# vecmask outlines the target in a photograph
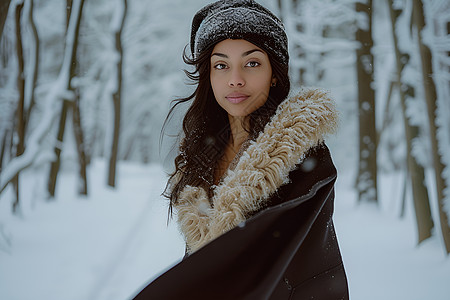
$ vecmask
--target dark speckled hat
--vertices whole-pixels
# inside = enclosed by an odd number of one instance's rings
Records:
[[[254,44],[267,52],[287,68],[289,60],[288,49],[288,40],[282,22],[272,13],[269,10],[252,0],[221,0],[208,5],[197,12],[193,19],[191,35],[191,50],[194,57],[196,57],[208,47],[226,39],[244,39]]]

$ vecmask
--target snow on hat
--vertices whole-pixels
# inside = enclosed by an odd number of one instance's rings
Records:
[[[191,35],[191,52],[195,58],[208,47],[226,39],[244,39],[252,43],[266,51],[275,59],[282,63],[287,68],[289,59],[288,50],[288,40],[282,22],[272,13],[269,10],[252,0],[221,0],[206,6],[197,12],[193,19]]]

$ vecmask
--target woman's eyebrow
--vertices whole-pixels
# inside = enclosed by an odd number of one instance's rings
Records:
[[[253,53],[259,51],[257,52],[265,53],[262,50],[258,49],[254,49],[247,51],[242,54],[241,56],[244,57],[249,55]],[[229,58],[226,54],[220,53],[219,53],[216,52],[212,54],[211,57],[214,56],[218,56],[224,58]]]
[[[242,54],[242,58],[243,57],[247,56],[253,53],[258,51],[262,53],[264,53],[262,50],[258,49],[254,49],[247,51]]]
[[[211,57],[216,56],[223,57],[224,58],[228,58],[228,56],[224,54],[220,53],[213,53],[211,56]]]

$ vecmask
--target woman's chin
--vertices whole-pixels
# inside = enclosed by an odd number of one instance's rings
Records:
[[[247,117],[252,112],[244,111],[227,111],[228,115],[229,115],[235,118],[240,118]]]

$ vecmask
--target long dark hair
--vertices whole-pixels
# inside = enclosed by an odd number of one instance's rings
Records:
[[[210,70],[211,66],[210,59],[214,45],[212,45],[196,57],[192,58],[186,55],[186,47],[183,54],[184,63],[195,67],[193,72],[185,70],[186,76],[198,86],[191,95],[185,98],[175,99],[174,103],[167,116],[163,126],[163,130],[174,110],[177,106],[193,99],[192,104],[187,111],[182,123],[183,135],[179,149],[179,153],[175,159],[175,171],[171,174],[163,195],[170,200],[169,212],[172,213],[172,206],[177,203],[179,195],[185,186],[201,187],[210,193],[213,185],[215,169],[219,159],[223,156],[224,150],[230,136],[230,127],[227,112],[216,102],[210,82]],[[288,95],[290,88],[290,82],[288,74],[288,67],[275,60],[268,52],[273,74],[277,79],[276,87],[271,87],[266,103],[250,114],[249,128],[245,128],[249,133],[250,138],[255,139],[276,111],[277,107]]]

